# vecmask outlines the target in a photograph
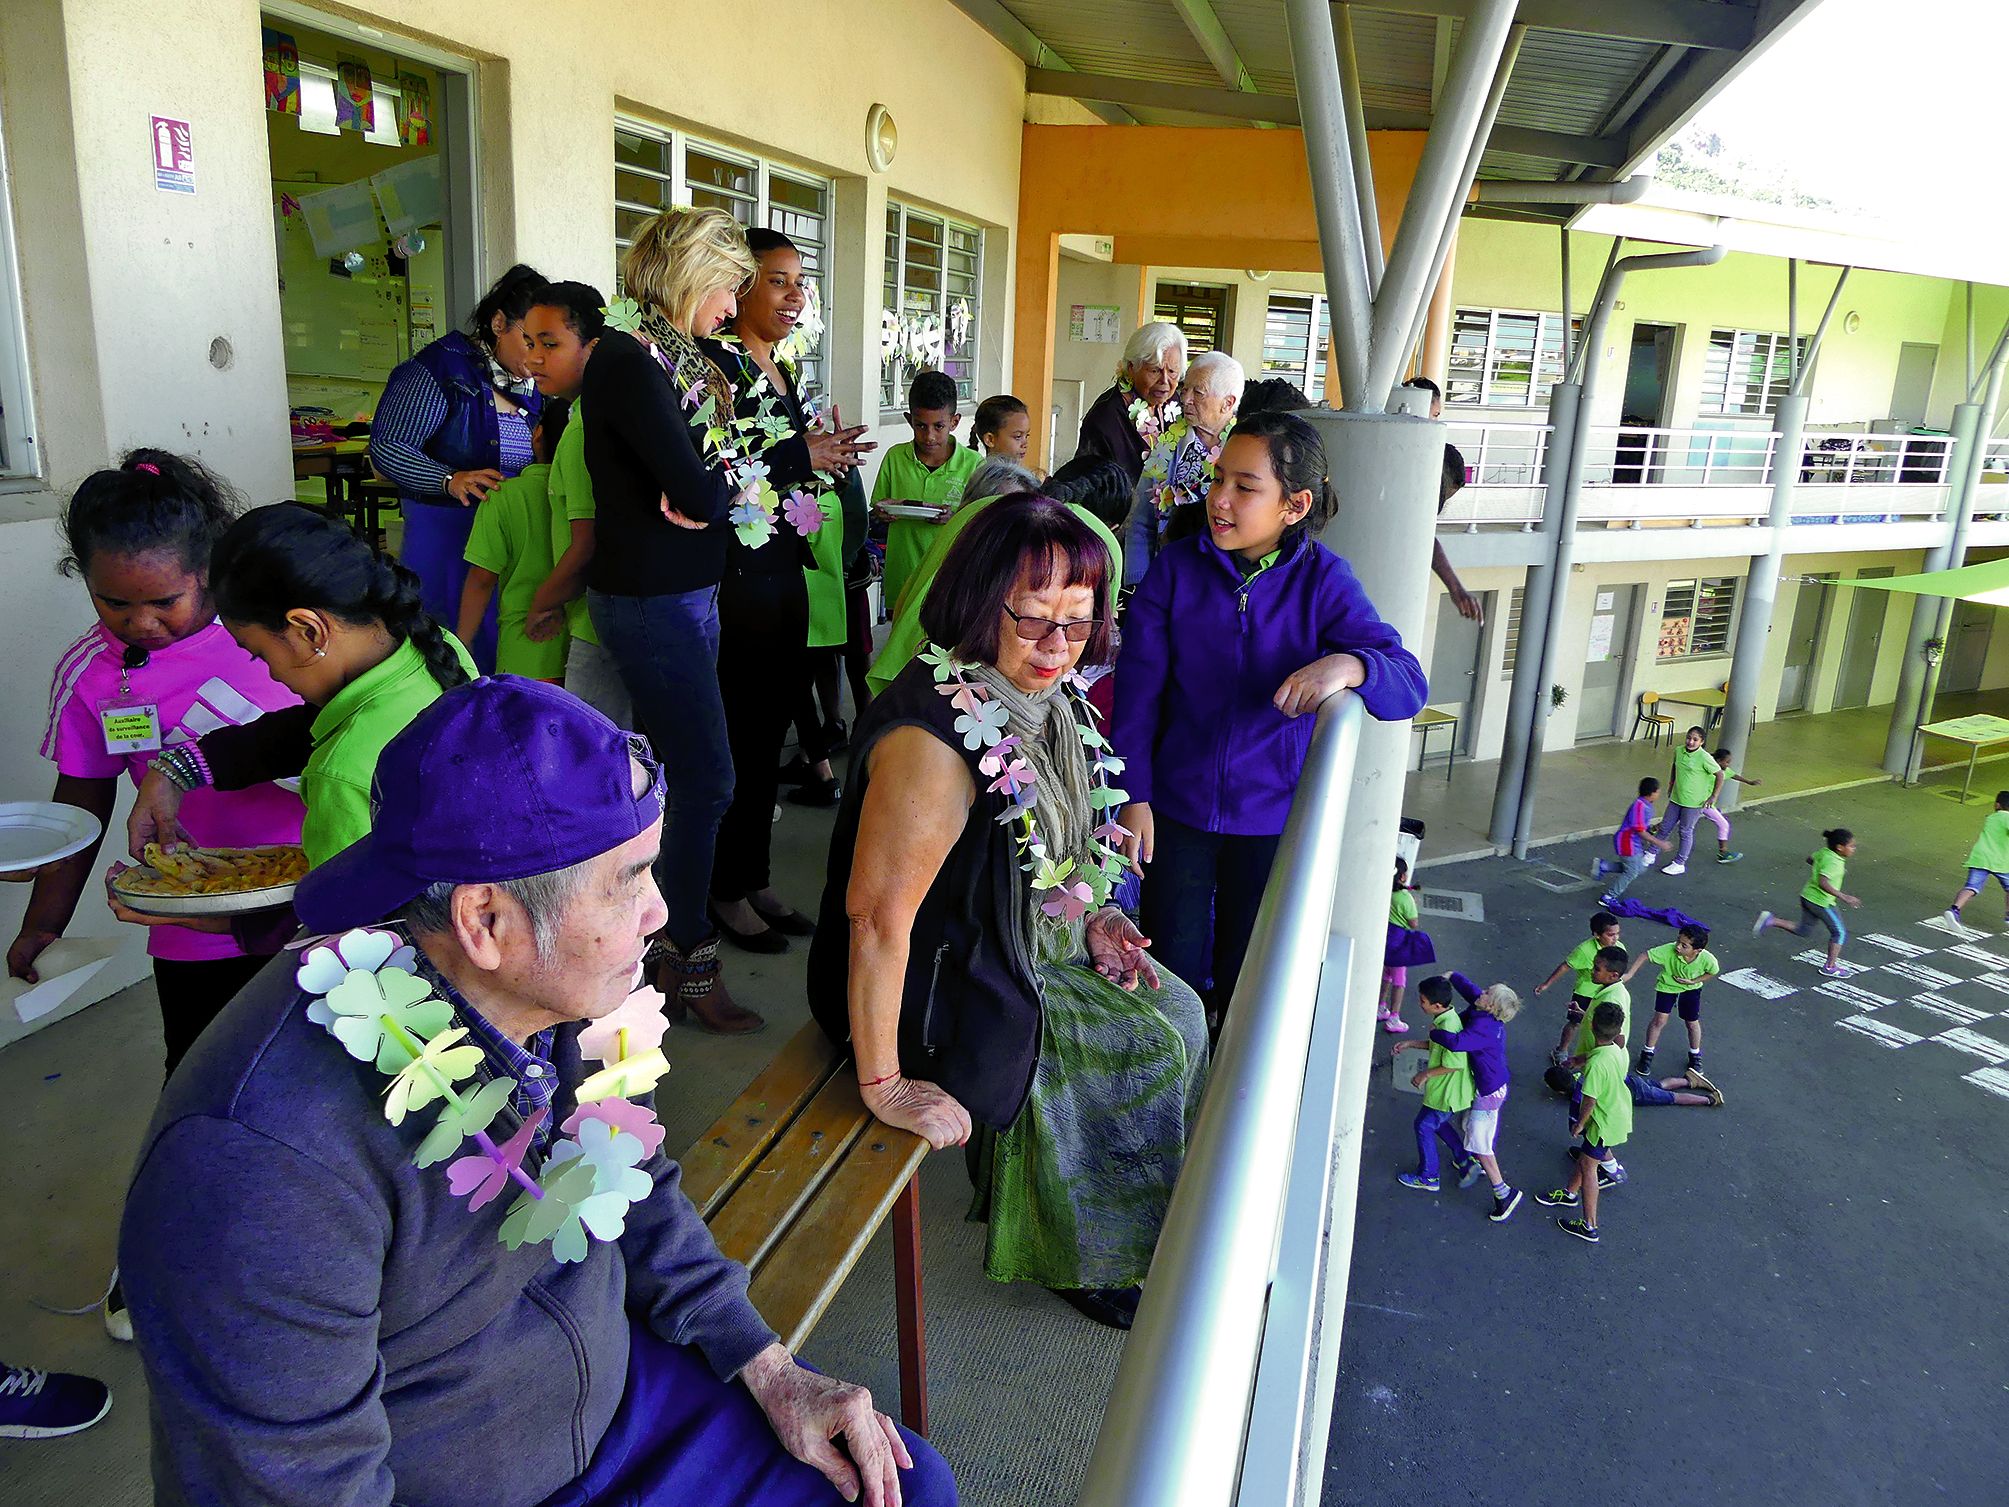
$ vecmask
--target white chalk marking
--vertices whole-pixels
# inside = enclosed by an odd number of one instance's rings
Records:
[[[1832,981],[1818,986],[1816,992],[1836,998],[1866,1010],[1873,1010],[1894,1003],[1894,999],[1880,995],[1846,982]]]
[[[1794,961],[1818,968],[1824,968],[1827,961],[1825,949],[1808,949],[1794,955]],[[1861,964],[1842,959],[1839,964],[1843,977],[1852,977],[1857,974],[1868,971],[1875,965]]]
[[[1909,942],[1887,934],[1874,933],[1863,936],[1863,941],[1906,958],[1914,958],[1928,954],[1935,949]]]
[[[1988,1066],[1964,1075],[1965,1080],[1999,1097],[2009,1099],[2009,1069],[2001,1066]]]
[[[1720,975],[1722,982],[1767,999],[1776,999],[1786,997],[1798,992],[1796,987],[1746,968]]]
[[[1867,1016],[1858,1016],[1841,1019],[1835,1023],[1839,1026],[1856,1033],[1888,1048],[1899,1048],[1918,1042],[1921,1038],[1887,1023]]]
[[[2009,1044],[1962,1027],[1933,1036],[1930,1040],[1997,1064],[2009,1061]]]
[[[1884,965],[1884,972],[1925,985],[1932,990],[1963,982],[1959,975],[1948,973],[1914,962],[1898,962]]]
[[[1978,1020],[1990,1017],[1991,1012],[1978,1010],[1933,993],[1925,993],[1911,997],[1909,1004],[1962,1025],[1968,1025]]]

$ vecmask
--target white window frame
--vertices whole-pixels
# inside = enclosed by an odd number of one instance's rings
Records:
[[[1547,407],[1551,387],[1563,379],[1565,364],[1561,312],[1461,305],[1454,307],[1445,396],[1446,406],[1533,409]],[[1525,395],[1518,393],[1518,385],[1499,385],[1498,376],[1502,363],[1500,328],[1502,320],[1535,320],[1534,354]],[[1485,338],[1480,354],[1476,396],[1469,389],[1473,380],[1457,363],[1460,330],[1478,318],[1485,320]],[[1581,318],[1571,319],[1571,330],[1581,331]],[[1552,362],[1548,357],[1551,340],[1556,344]]]
[[[1662,663],[1730,657],[1734,646],[1737,617],[1742,606],[1741,593],[1742,578],[1734,577],[1683,578],[1666,582],[1662,588],[1661,643],[1670,616],[1686,616],[1689,624],[1685,646],[1677,653],[1660,653],[1660,641],[1656,645],[1656,663]],[[1729,597],[1729,611],[1722,624],[1722,642],[1714,647],[1697,648],[1695,641],[1699,602],[1705,588]],[[1687,608],[1685,614],[1673,612],[1678,593],[1685,589]]]
[[[877,233],[894,238],[897,249],[890,251],[881,275],[882,325],[879,395],[882,422],[889,422],[905,412],[907,388],[915,372],[931,367],[946,370],[948,344],[945,324],[940,330],[941,341],[932,360],[916,361],[897,336],[896,321],[904,321],[908,291],[906,282],[909,227],[917,220],[940,226],[943,256],[941,302],[937,317],[946,322],[950,310],[947,257],[950,232],[960,232],[974,239],[977,259],[969,301],[969,337],[966,357],[970,374],[966,383],[958,383],[958,403],[972,408],[979,400],[979,372],[983,342],[983,307],[986,237],[981,226],[889,196],[886,202],[888,223]],[[890,222],[897,214],[899,227],[895,233]]]
[[[0,483],[36,481],[42,477],[42,461],[36,433],[25,337],[26,321],[20,285],[12,212],[12,179],[3,136],[0,136]]]
[[[1767,418],[1776,413],[1777,403],[1788,393],[1793,368],[1792,351],[1785,333],[1721,327],[1711,329],[1705,353],[1700,413],[1705,416],[1737,419]],[[1762,343],[1766,360],[1766,378],[1756,411],[1728,406],[1731,374],[1739,369],[1741,350],[1751,354],[1743,358],[1747,363]],[[1719,383],[1714,369],[1717,351],[1728,337],[1728,349]],[[1801,336],[1798,341],[1799,362],[1804,363],[1809,337]]]
[[[748,168],[755,187],[750,195],[714,190],[753,206],[751,226],[770,227],[775,210],[771,189],[776,180],[817,189],[825,199],[821,238],[813,242],[815,266],[809,271],[824,327],[814,352],[798,360],[803,391],[811,395],[823,391],[828,348],[830,261],[836,209],[834,183],[820,174],[734,147],[726,146],[685,130],[626,115],[615,116],[614,131],[641,135],[667,146],[668,172],[616,161],[614,171],[633,173],[668,184],[670,206],[690,207],[696,202],[689,170],[689,149]],[[652,215],[658,208],[618,197],[615,201],[616,286],[629,242],[619,234],[619,217],[623,211]],[[793,206],[783,206],[785,213],[800,214]],[[800,245],[808,238],[791,236]]]
[[[1320,292],[1280,290],[1269,294],[1265,304],[1264,338],[1258,378],[1291,380],[1314,402],[1323,401],[1327,363],[1326,351],[1320,348],[1319,331],[1324,327],[1328,350],[1330,341],[1330,311],[1327,296]],[[1302,363],[1271,363],[1268,352],[1271,312],[1279,302],[1303,303],[1308,311],[1307,336]]]

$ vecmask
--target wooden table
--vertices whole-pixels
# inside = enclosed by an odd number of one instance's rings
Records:
[[[1705,730],[1713,730],[1727,705],[1727,693],[1722,689],[1712,687],[1680,692],[1660,692],[1660,701],[1664,703],[1688,704],[1705,711]]]
[[[319,477],[325,480],[329,510],[352,518],[352,526],[369,539],[376,540],[379,528],[377,498],[370,496],[365,485],[375,477],[368,458],[369,439],[357,438],[293,446],[295,480]]]
[[[1427,758],[1430,734],[1438,727],[1448,727],[1450,731],[1446,759],[1446,782],[1450,784],[1456,756],[1457,730],[1460,718],[1455,714],[1426,706],[1412,720],[1412,725],[1420,735],[1418,772],[1422,772]]]
[[[1963,805],[1968,800],[1975,763],[1982,747],[2009,743],[2009,719],[1987,714],[1973,714],[1967,716],[1918,726],[1914,732],[1912,753],[1916,757],[1918,740],[1922,737],[1934,737],[1968,746],[1970,753],[1961,795]]]

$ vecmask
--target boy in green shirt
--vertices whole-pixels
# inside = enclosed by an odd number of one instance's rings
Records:
[[[964,484],[982,460],[978,453],[956,441],[957,397],[954,381],[943,372],[927,371],[916,374],[910,388],[907,418],[914,440],[890,447],[881,463],[871,497],[875,515],[887,523],[882,592],[888,614],[899,609],[902,591],[929,550],[936,528],[961,504]],[[888,504],[927,508],[933,516],[926,519],[888,516],[882,506]]]
[[[1714,806],[1720,795],[1724,777],[1720,766],[1704,747],[1705,735],[1701,727],[1688,728],[1683,748],[1674,755],[1670,772],[1668,805],[1661,823],[1662,832],[1679,831],[1679,849],[1673,863],[1661,870],[1665,877],[1675,877],[1684,873],[1692,848],[1695,829],[1707,808]]]
[[[1578,943],[1544,981],[1535,987],[1534,992],[1538,996],[1568,973],[1575,975],[1571,1003],[1566,1012],[1566,1020],[1551,1057],[1552,1062],[1561,1060],[1572,1036],[1576,1033],[1597,986],[1592,981],[1595,957],[1601,949],[1619,946],[1621,929],[1619,919],[1606,910],[1598,910],[1589,919],[1589,936]]]
[[[562,684],[568,639],[562,633],[537,641],[527,636],[526,625],[534,597],[552,570],[552,513],[548,489],[553,449],[566,424],[563,405],[552,405],[532,431],[532,449],[537,461],[493,490],[480,504],[463,555],[470,566],[460,603],[459,636],[466,642],[500,588],[496,672]]]
[[[1986,818],[1966,860],[1968,871],[1965,882],[1945,914],[1946,919],[1957,925],[1961,923],[1961,911],[1967,901],[1977,896],[1992,875],[2005,892],[2005,907],[2009,907],[2009,789],[1998,792],[1993,812]]]
[[[1584,1063],[1584,1076],[1570,1134],[1581,1139],[1573,1149],[1574,1167],[1567,1185],[1536,1197],[1537,1202],[1547,1207],[1582,1208],[1581,1218],[1558,1217],[1557,1225],[1565,1232],[1589,1243],[1599,1243],[1598,1206],[1603,1171],[1615,1163],[1613,1149],[1629,1138],[1632,1122],[1632,1100],[1626,1084],[1626,1054],[1623,1045],[1624,1013],[1616,1002],[1604,1001],[1594,1008],[1587,1023],[1595,1042]],[[1588,1175],[1592,1166],[1598,1167],[1601,1176]]]
[[[1417,1172],[1397,1175],[1401,1186],[1434,1193],[1440,1189],[1437,1141],[1441,1139],[1449,1149],[1461,1187],[1468,1187],[1483,1171],[1476,1158],[1467,1153],[1455,1118],[1470,1108],[1475,1094],[1466,1052],[1452,1051],[1433,1041],[1411,1040],[1397,1044],[1396,1055],[1407,1049],[1428,1050],[1427,1065],[1413,1076],[1412,1085],[1423,1090],[1423,1104],[1414,1122],[1419,1161]],[[1451,1005],[1454,990],[1447,976],[1433,976],[1419,984],[1419,996],[1431,1030],[1462,1032],[1463,1022]]]
[[[1680,926],[1676,941],[1652,948],[1633,963],[1622,980],[1627,983],[1650,961],[1660,967],[1655,989],[1654,1016],[1648,1027],[1646,1043],[1638,1057],[1637,1073],[1650,1077],[1658,1038],[1672,1012],[1678,1007],[1686,1028],[1690,1045],[1687,1068],[1700,1069],[1702,1060],[1702,1034],[1699,1017],[1703,985],[1719,975],[1721,969],[1714,955],[1707,950],[1710,934],[1707,928],[1693,923]]]

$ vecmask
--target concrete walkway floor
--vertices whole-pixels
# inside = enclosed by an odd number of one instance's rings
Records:
[[[1886,705],[1760,722],[1753,732],[1744,772],[1764,782],[1759,788],[1740,787],[1740,804],[1747,807],[1793,795],[1864,782],[1890,780],[1880,767],[1892,709]],[[1539,779],[1532,841],[1545,842],[1615,827],[1642,779],[1652,774],[1666,784],[1671,756],[1665,741],[1657,748],[1643,740],[1601,740],[1546,754]],[[1406,777],[1404,814],[1425,821],[1424,864],[1496,852],[1489,835],[1499,761],[1456,762],[1447,783],[1440,735],[1430,765],[1420,773],[1412,765]],[[1933,717],[1938,720],[1980,712],[2009,715],[2009,690],[1939,697]],[[1928,741],[1926,786],[1943,787],[1950,778],[1956,796],[1967,764],[1965,753],[1944,742]],[[1980,760],[1982,766],[2009,756],[2006,748]],[[1977,766],[1974,789],[1979,793],[1987,778]]]

